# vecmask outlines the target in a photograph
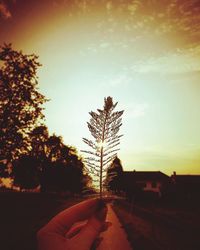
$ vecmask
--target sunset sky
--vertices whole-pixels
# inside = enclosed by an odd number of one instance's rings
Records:
[[[114,100],[119,102],[115,110],[124,110],[121,145],[119,156],[125,170],[159,170],[170,175],[174,171],[180,174],[200,174],[200,0],[136,0],[132,1],[114,0],[0,0],[0,45],[4,42],[13,44],[13,48],[29,54],[34,53],[39,55],[39,60],[43,65],[38,72],[39,80],[39,89],[47,98],[51,99],[45,106],[46,123],[50,131],[62,136],[66,144],[75,146],[78,150],[87,148],[82,141],[82,137],[90,138],[86,122],[89,121],[89,111],[102,108],[104,96],[112,96]]]

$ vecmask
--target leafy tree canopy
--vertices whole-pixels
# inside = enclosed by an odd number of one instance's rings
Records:
[[[6,159],[10,161],[19,157],[19,155],[26,152],[29,144],[28,139],[28,135],[37,125],[41,123],[43,118],[44,118],[42,105],[48,100],[38,91],[37,68],[41,66],[37,60],[38,58],[35,54],[30,55],[26,55],[19,51],[15,51],[10,44],[0,46],[0,159]]]

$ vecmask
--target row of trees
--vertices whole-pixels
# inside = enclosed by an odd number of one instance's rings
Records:
[[[16,184],[21,188],[33,188],[40,185],[42,190],[51,191],[64,191],[79,192],[91,182],[91,179],[84,169],[84,166],[75,149],[64,144],[61,136],[49,135],[48,129],[44,124],[43,104],[48,101],[46,97],[39,92],[38,87],[37,68],[41,66],[36,55],[25,55],[20,51],[13,50],[11,44],[0,47],[0,177],[13,177],[15,186]]]
[[[15,185],[22,185],[27,188],[32,188],[37,185],[41,185],[41,191],[69,191],[75,193],[80,193],[91,181],[90,176],[85,172],[84,167],[81,158],[78,157],[76,149],[72,147],[65,145],[61,137],[54,135],[49,136],[48,130],[46,126],[39,126],[34,129],[30,134],[31,146],[31,151],[27,154],[22,155],[14,162],[13,167],[13,172],[15,179]]]

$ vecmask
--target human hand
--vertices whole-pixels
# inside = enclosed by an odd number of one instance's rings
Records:
[[[106,230],[110,223],[105,222],[107,212],[107,208],[105,204],[102,200],[96,199],[91,199],[82,202],[67,209],[63,211],[57,215],[46,225],[37,233],[38,245],[38,250],[89,250],[94,242],[102,231]],[[75,223],[87,220],[87,221],[81,224],[72,227]]]

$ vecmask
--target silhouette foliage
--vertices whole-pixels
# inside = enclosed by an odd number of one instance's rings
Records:
[[[121,117],[124,111],[118,111],[114,112],[114,110],[117,105],[117,103],[114,104],[112,97],[108,96],[110,97],[104,98],[104,105],[103,109],[97,109],[97,113],[92,111],[89,113],[91,116],[90,122],[87,123],[90,132],[94,139],[90,140],[83,138],[83,141],[92,149],[91,151],[81,150],[89,156],[85,158],[89,172],[98,178],[99,185],[100,189],[100,197],[102,197],[102,193],[103,181],[106,176],[106,171],[110,162],[117,156],[117,152],[120,148],[116,148],[120,143],[120,137],[123,135],[118,135],[119,130],[122,124],[122,118]]]
[[[25,55],[20,51],[13,50],[10,44],[8,45],[3,45],[0,49],[0,125],[0,160],[5,159],[9,162],[19,157],[19,155],[27,152],[29,144],[29,139],[28,134],[36,125],[40,124],[44,116],[42,112],[43,108],[42,105],[48,100],[38,91],[37,86],[38,83],[36,74],[39,66],[41,66],[37,60],[39,58],[35,55]]]
[[[30,133],[31,145],[32,148],[30,152],[31,156],[37,161],[37,172],[40,180],[41,190],[44,191],[63,192],[68,191],[74,193],[80,193],[84,187],[88,185],[87,177],[84,172],[84,166],[81,159],[78,157],[76,149],[72,147],[68,146],[64,144],[61,136],[57,136],[54,134],[49,136],[48,130],[46,126],[42,125],[42,126],[37,127]]]
[[[13,171],[14,177],[14,184],[22,189],[32,189],[36,187],[40,184],[39,174],[38,167],[38,160],[34,157],[30,155],[21,155],[16,161],[15,159]]]
[[[116,157],[108,168],[107,170],[107,174],[105,182],[108,190],[110,190],[116,193],[120,192],[122,190],[123,186],[122,180],[123,178],[123,168],[120,159],[117,157]]]

